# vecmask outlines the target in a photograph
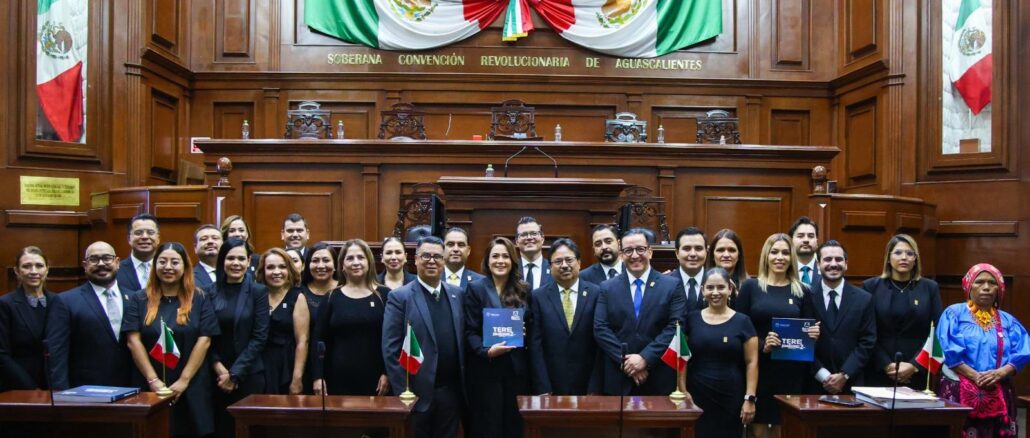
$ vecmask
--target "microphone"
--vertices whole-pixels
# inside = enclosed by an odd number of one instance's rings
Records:
[[[322,388],[320,392],[321,396],[321,400],[322,416],[321,420],[322,424],[322,430],[323,434],[327,433],[326,418],[327,414],[326,409],[327,380],[325,378],[324,358],[326,347],[324,341],[318,341],[316,345],[319,363],[319,366],[322,370]]]
[[[627,391],[625,391],[625,379],[623,379],[623,383],[620,388],[619,405],[619,438],[623,438],[624,422],[624,396]],[[624,362],[628,349],[628,344],[624,342],[620,344],[621,357]]]
[[[51,407],[55,406],[53,386],[51,382],[49,359],[50,359],[50,353],[49,344],[47,339],[43,339],[42,341],[44,365],[44,377],[49,393],[50,397],[50,401]]]
[[[899,383],[897,378],[897,374],[899,370],[901,360],[903,355],[901,351],[897,351],[894,356],[895,374],[895,378],[893,382],[893,389],[890,410],[890,424],[889,428],[890,432],[890,437],[895,437],[895,421],[896,399],[896,394]]]

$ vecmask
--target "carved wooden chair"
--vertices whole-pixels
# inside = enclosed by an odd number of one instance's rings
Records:
[[[615,119],[610,119],[606,121],[605,128],[605,139],[607,142],[628,143],[646,142],[647,138],[647,122],[638,120],[636,113],[626,112],[620,112],[615,115]]]
[[[664,209],[665,201],[663,197],[656,196],[651,189],[640,186],[632,186],[624,190],[620,198],[621,207],[619,220],[620,228],[624,227],[627,229],[620,229],[620,234],[626,232],[630,228],[643,228],[651,231],[653,235],[647,236],[650,243],[659,243],[671,240]]]
[[[416,110],[416,108],[413,104],[401,102],[393,105],[390,110],[386,110],[381,112],[382,121],[379,128],[378,139],[399,140],[425,140],[426,138],[424,123],[424,113]]]
[[[320,104],[312,101],[306,101],[299,103],[297,110],[287,110],[287,118],[286,131],[283,138],[292,139],[333,139],[330,111],[320,109]]]
[[[432,195],[443,196],[442,190],[436,183],[418,183],[402,189],[400,200],[401,207],[398,211],[397,219],[392,235],[404,239],[409,237],[409,232],[419,232],[414,230],[419,226],[424,225],[431,227]]]
[[[503,101],[500,107],[491,107],[492,117],[488,139],[495,140],[543,140],[537,134],[535,128],[535,107],[526,106],[523,101],[516,99]]]
[[[741,144],[739,128],[739,119],[731,116],[726,110],[717,110],[708,111],[705,118],[698,118],[696,143],[720,143],[720,139],[724,137],[727,144]]]

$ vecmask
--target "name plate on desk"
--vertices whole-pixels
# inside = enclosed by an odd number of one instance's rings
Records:
[[[815,319],[772,318],[772,331],[779,335],[781,342],[781,347],[772,350],[771,358],[775,360],[783,360],[809,362],[814,361],[814,353],[815,341],[805,332],[806,328],[816,323]]]
[[[522,308],[508,309],[500,308],[483,308],[483,339],[484,346],[491,346],[504,341],[506,346],[519,347],[524,347],[524,327],[523,319],[525,310]]]

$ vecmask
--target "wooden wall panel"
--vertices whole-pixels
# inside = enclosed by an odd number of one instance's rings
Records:
[[[294,212],[302,214],[310,231],[311,240],[309,245],[325,239],[338,240],[336,236],[343,236],[344,219],[343,215],[344,185],[338,182],[255,182],[244,182],[242,189],[243,198],[242,213],[252,229],[252,243],[259,250],[282,245],[281,230],[285,216]]]
[[[737,116],[737,108],[706,108],[702,109],[657,107],[650,110],[655,121],[650,134],[652,139],[656,139],[656,131],[659,124],[665,128],[665,142],[670,143],[696,143],[698,119],[706,117],[706,113],[714,109],[724,109],[732,116]]]
[[[877,156],[879,149],[879,120],[877,116],[877,102],[875,98],[855,103],[847,106],[844,111],[844,141],[846,186],[851,187],[875,184],[877,177],[878,165]]]
[[[255,19],[254,0],[215,0],[216,24],[215,40],[216,44],[216,60],[221,61],[227,61],[236,62],[253,60],[254,42],[254,23]]]
[[[750,273],[757,273],[759,253],[768,235],[786,231],[794,219],[792,192],[789,188],[777,188],[717,186],[696,188],[694,204],[699,211],[700,221],[696,224],[712,236],[720,229],[727,228],[735,230],[742,239],[746,266]]]
[[[159,45],[170,51],[174,51],[180,43],[179,25],[181,21],[180,18],[180,5],[186,3],[173,0],[151,0],[152,13],[151,20],[152,31],[151,36],[151,42]]]
[[[150,137],[150,177],[161,181],[174,182],[179,154],[177,148],[180,138],[179,99],[152,88],[149,111],[150,117],[149,129]]]
[[[781,69],[798,69],[803,70],[809,68],[809,64],[811,45],[811,0],[774,0],[772,8],[773,15],[772,19],[774,24],[772,42],[773,51],[771,52],[773,68]]]
[[[215,102],[213,108],[213,127],[212,138],[237,139],[242,137],[242,128],[244,120],[251,124],[252,136],[256,133],[253,124],[255,120],[254,115],[254,104],[251,102]]]
[[[770,117],[771,121],[770,132],[770,144],[783,145],[811,145],[810,134],[810,114],[808,111],[796,110],[772,110]]]
[[[838,0],[838,7],[841,12],[837,17],[839,29],[838,40],[838,75],[850,73],[877,62],[884,62],[888,49],[887,32],[889,28],[888,18],[897,16],[889,13],[888,8],[892,7],[887,0]],[[894,41],[900,45],[902,41]]]

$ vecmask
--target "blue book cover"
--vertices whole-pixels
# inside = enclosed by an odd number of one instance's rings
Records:
[[[506,342],[505,346],[524,347],[524,330],[523,317],[526,311],[522,308],[483,308],[483,344],[488,347],[503,341]]]
[[[60,402],[83,403],[109,403],[123,399],[139,392],[139,388],[116,387],[89,385],[85,385],[53,393],[54,394],[54,402]]]
[[[772,318],[772,331],[779,335],[781,342],[781,346],[772,350],[771,358],[775,360],[784,360],[810,362],[814,360],[815,342],[803,329],[816,324],[816,319]]]

